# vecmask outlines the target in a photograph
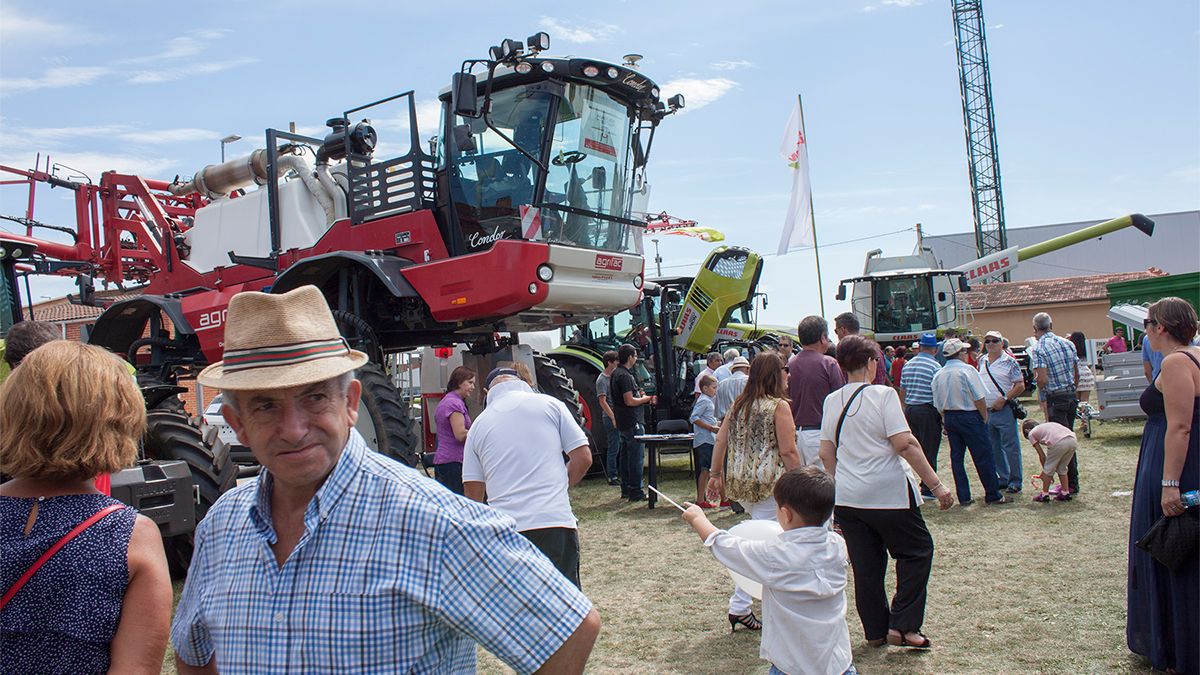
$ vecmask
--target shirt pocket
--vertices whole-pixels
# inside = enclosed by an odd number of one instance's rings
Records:
[[[311,596],[293,610],[291,623],[296,629],[292,644],[299,651],[289,655],[289,662],[302,665],[306,672],[357,673],[401,672],[410,669],[413,658],[423,651],[410,644],[402,644],[401,625],[409,635],[422,635],[419,626],[422,622],[419,611],[405,612],[403,599],[390,595],[351,593],[330,593]]]

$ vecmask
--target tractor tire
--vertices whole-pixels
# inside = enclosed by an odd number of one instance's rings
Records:
[[[584,426],[583,406],[578,391],[564,369],[553,358],[536,352],[533,356],[535,367],[535,377],[537,381],[539,391],[563,402],[579,425]]]
[[[155,409],[147,412],[147,428],[143,441],[143,450],[146,458],[154,460],[182,460],[188,464],[198,500],[194,507],[197,526],[221,495],[236,485],[238,474],[237,468],[226,452],[221,460],[215,458],[212,448],[206,445],[199,429],[192,425],[185,414],[171,410]],[[177,579],[185,577],[191,560],[194,543],[193,533],[165,538],[163,542],[172,578]]]
[[[362,391],[356,428],[364,438],[368,447],[373,450],[411,467],[417,467],[422,453],[412,414],[400,393],[392,384],[380,365],[373,363],[368,363],[355,372],[355,376],[361,384]]]
[[[600,373],[592,365],[575,360],[558,361],[577,392],[581,407],[582,427],[590,434],[595,454],[602,458],[606,458],[608,441],[603,418],[603,414],[596,390],[596,379]]]
[[[603,468],[603,454],[599,445],[605,437],[602,425],[600,433],[594,433],[587,416],[591,414],[589,410],[595,410],[599,413],[598,404],[594,407],[590,407],[588,402],[574,384],[577,380],[569,375],[562,365],[547,355],[534,352],[535,374],[539,391],[564,403],[576,421],[584,429],[592,455],[592,464],[588,474],[600,473]],[[594,400],[594,377],[591,386],[583,391],[591,391]],[[586,375],[583,383],[586,387]]]

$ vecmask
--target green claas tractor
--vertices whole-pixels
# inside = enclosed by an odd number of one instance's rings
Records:
[[[595,378],[603,371],[602,354],[628,342],[638,347],[643,358],[637,364],[635,372],[645,392],[658,395],[658,402],[646,427],[653,429],[660,420],[686,419],[691,409],[697,354],[701,358],[714,344],[754,342],[772,347],[777,342],[778,332],[756,327],[751,316],[763,262],[757,253],[740,247],[719,247],[711,252],[694,277],[684,276],[647,279],[641,303],[616,315],[561,329],[564,343],[547,354],[560,364],[573,382],[581,401],[584,421],[600,457],[606,457],[607,441],[601,425]],[[736,317],[743,323],[730,323]]]

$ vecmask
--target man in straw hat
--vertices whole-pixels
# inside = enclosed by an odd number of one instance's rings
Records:
[[[196,529],[193,560],[171,631],[179,672],[473,672],[478,642],[517,671],[581,672],[599,630],[599,617],[587,599],[515,528],[512,520],[492,509],[455,495],[410,468],[370,451],[355,428],[362,389],[352,372],[367,362],[367,356],[346,346],[319,289],[308,286],[280,295],[249,292],[236,295],[228,307],[224,359],[202,371],[198,381],[225,393],[224,417],[264,467],[258,478],[225,494]]]

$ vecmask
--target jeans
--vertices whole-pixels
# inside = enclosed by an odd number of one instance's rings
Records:
[[[921,446],[924,454],[931,467],[936,471],[938,466],[937,461],[942,432],[942,417],[936,408],[931,404],[912,404],[906,407],[905,416],[913,434]],[[922,482],[922,494],[931,494],[926,486]]]
[[[605,415],[601,414],[603,427],[606,435],[607,445],[607,449],[604,468],[607,479],[620,478],[618,461],[621,445],[621,436],[619,431],[611,420]]]
[[[1074,392],[1068,392],[1062,393],[1054,392],[1047,394],[1047,415],[1048,421],[1059,423],[1073,431],[1078,400]],[[1079,490],[1078,455],[1078,450],[1071,460],[1067,470],[1069,487],[1073,493]]]
[[[1011,407],[1007,405],[999,411],[991,410],[987,425],[999,486],[1019,490],[1022,485],[1022,469],[1021,446],[1017,430],[1016,420]]]
[[[620,430],[621,444],[622,493],[626,496],[634,496],[642,494],[642,480],[644,464],[644,445],[633,437],[644,434],[644,426],[640,423],[636,423],[631,428]]]
[[[761,502],[746,502],[742,504],[751,520],[767,520],[776,521],[776,503],[773,497],[769,497]],[[734,591],[730,598],[728,611],[729,615],[741,616],[751,612],[753,599],[748,593],[735,586]]]
[[[447,463],[434,465],[434,472],[436,480],[448,489],[458,495],[464,495],[462,476],[462,462],[449,462]]]
[[[971,500],[970,487],[964,463],[965,453],[969,450],[973,462],[985,491],[985,500],[990,503],[1004,499],[1000,493],[986,424],[978,411],[962,411],[946,410],[944,416],[944,422],[950,446],[952,471],[955,483],[957,497],[960,503],[965,503]]]

